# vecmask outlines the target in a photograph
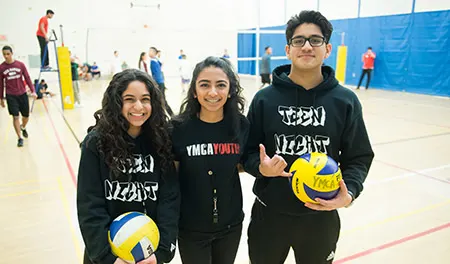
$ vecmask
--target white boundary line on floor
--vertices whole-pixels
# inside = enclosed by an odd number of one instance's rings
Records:
[[[450,168],[450,164],[446,164],[441,166],[429,168],[417,171],[416,173],[410,172],[406,173],[396,176],[380,180],[375,180],[371,181],[370,178],[366,181],[364,185],[367,187],[368,186],[374,186],[402,179],[413,176],[420,176],[420,174],[442,170],[448,168]]]

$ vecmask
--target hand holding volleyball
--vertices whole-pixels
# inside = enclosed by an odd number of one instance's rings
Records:
[[[154,254],[149,257],[137,263],[138,264],[157,264],[157,259],[155,254]]]
[[[160,238],[160,234],[156,223],[149,217],[143,213],[139,212],[128,212],[119,216],[111,223],[109,232],[108,233],[108,238],[113,254],[121,259],[116,260],[115,264],[121,264],[126,263],[135,264],[156,264],[156,257],[154,254],[158,247]]]
[[[317,204],[309,203],[305,203],[305,206],[311,209],[319,211],[330,211],[347,206],[351,203],[352,199],[352,198],[348,192],[345,182],[342,179],[339,183],[340,189],[338,195],[334,198],[330,200],[326,200],[318,198],[315,200],[319,203]]]
[[[293,175],[289,182],[295,196],[309,208],[314,210],[329,211],[346,206],[350,203],[352,199],[348,192],[347,188],[342,179],[342,174],[340,169],[338,163],[326,154],[315,152],[307,153],[299,157],[290,167],[290,171]]]
[[[275,155],[271,158],[266,154],[264,145],[261,144],[259,145],[260,149],[260,163],[259,170],[262,175],[266,177],[279,177],[277,176],[290,177],[292,173],[288,173],[284,171],[287,166],[287,164],[285,160],[280,156],[279,155]]]

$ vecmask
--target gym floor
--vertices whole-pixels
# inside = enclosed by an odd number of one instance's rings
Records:
[[[429,96],[379,90],[356,90],[362,103],[366,123],[375,153],[375,157],[363,193],[352,207],[340,210],[342,229],[334,263],[379,263],[440,264],[449,263],[450,256],[450,99]],[[2,166],[0,180],[0,206],[3,212],[0,221],[3,233],[0,237],[0,245],[3,263],[82,263],[83,246],[76,215],[76,181],[80,151],[77,142],[84,138],[87,128],[94,123],[93,114],[100,106],[102,95],[108,83],[102,79],[89,82],[80,81],[81,95],[83,107],[64,111],[63,119],[59,96],[36,101],[28,126],[29,137],[22,148],[16,147],[17,140],[7,108],[0,109],[0,158]],[[251,205],[254,199],[251,189],[253,182],[252,176],[242,172],[241,178],[244,195],[244,209],[246,214],[240,248],[235,264],[248,264],[246,228],[249,222]],[[168,100],[173,109],[178,109],[183,97],[178,78],[167,78]],[[241,77],[248,105],[259,86],[259,81],[252,77]],[[49,77],[44,78],[49,81],[49,90],[58,91],[58,84]],[[294,263],[292,251],[285,263]],[[178,253],[172,263],[181,263]]]

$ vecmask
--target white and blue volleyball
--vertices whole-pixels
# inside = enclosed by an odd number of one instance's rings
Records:
[[[159,245],[160,235],[157,225],[151,218],[144,214],[139,212],[129,212],[123,214],[118,217],[111,223],[109,232],[108,233],[108,238],[113,254],[125,261],[133,264],[149,257],[155,252]]]

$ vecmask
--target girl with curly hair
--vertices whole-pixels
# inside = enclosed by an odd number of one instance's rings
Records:
[[[241,94],[242,90],[237,76],[230,62],[226,58],[209,57],[196,65],[186,98],[181,107],[180,114],[173,119],[172,139],[176,162],[179,172],[181,197],[181,204],[178,241],[181,258],[184,264],[232,264],[236,256],[242,231],[242,223],[244,218],[241,186],[238,169],[248,133],[249,122],[242,114],[244,109],[244,99]]]
[[[104,93],[102,108],[95,113],[96,124],[88,129],[88,134],[81,145],[81,156],[78,175],[77,204],[79,224],[85,245],[84,264],[96,263],[121,264],[127,263],[113,255],[108,240],[108,232],[111,222],[118,216],[126,212],[136,211],[145,213],[155,221],[160,231],[160,244],[154,255],[138,263],[145,264],[167,263],[173,258],[178,230],[179,202],[179,186],[171,152],[171,141],[168,132],[168,119],[165,112],[162,94],[147,73],[133,69],[129,69],[115,75]]]

